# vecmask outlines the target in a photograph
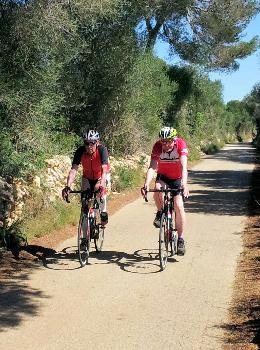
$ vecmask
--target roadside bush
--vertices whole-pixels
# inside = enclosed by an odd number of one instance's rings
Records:
[[[211,144],[204,145],[201,147],[201,151],[206,154],[208,155],[213,154],[219,151],[220,150],[223,145],[221,147],[221,144],[219,143],[209,143]]]
[[[40,211],[36,212],[32,215],[26,215],[21,224],[21,232],[29,239],[33,237],[40,237],[52,232],[63,227],[68,224],[77,225],[78,223],[80,211],[80,203],[72,199],[69,205],[66,203],[59,200],[57,202],[49,204],[49,205]]]
[[[106,143],[114,155],[133,154],[138,150],[147,151],[151,146],[156,137],[163,122],[162,120],[171,101],[173,91],[177,90],[177,84],[170,81],[167,75],[167,67],[166,63],[159,59],[154,57],[150,54],[140,55],[132,67],[126,78],[126,82],[123,91],[116,104],[116,117],[113,117],[113,122],[111,126],[108,122],[106,133]]]
[[[112,186],[112,191],[120,192],[124,190],[125,189],[129,188],[131,189],[140,186],[140,185],[144,179],[144,175],[143,168],[139,167],[135,168],[131,168],[127,166],[117,166],[115,169],[115,174],[117,174],[113,177]]]

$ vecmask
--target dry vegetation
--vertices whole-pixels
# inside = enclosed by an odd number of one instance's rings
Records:
[[[251,201],[249,205],[249,214],[243,237],[243,250],[239,258],[234,285],[233,298],[229,312],[229,323],[223,326],[226,331],[226,335],[225,344],[222,350],[255,350],[260,348],[260,164],[258,164],[254,170],[252,182],[252,192]]]

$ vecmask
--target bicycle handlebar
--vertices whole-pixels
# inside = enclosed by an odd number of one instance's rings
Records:
[[[96,194],[101,192],[101,191],[100,187],[99,189],[95,191],[91,191],[90,189],[84,190],[70,190],[67,196],[66,197],[66,202],[69,203],[70,203],[69,198],[68,200],[69,194],[73,193],[71,194],[84,194],[82,193],[91,194],[89,193],[94,194]]]
[[[69,191],[69,193],[91,193],[89,192],[94,193],[99,193],[100,191],[100,187],[99,189],[95,191],[87,190],[89,189],[85,190],[78,190],[74,191],[74,190]]]
[[[151,189],[147,190],[143,187],[142,189],[141,187],[141,193],[143,196],[145,200],[145,202],[148,202],[147,193],[150,192],[158,192],[167,194],[168,193],[173,193],[177,194],[179,192],[183,190],[183,188],[175,189],[168,189],[170,188],[164,189]]]
[[[159,189],[161,190],[154,189],[146,191],[147,192],[160,192],[171,193],[178,192],[182,190],[182,188],[178,189]]]

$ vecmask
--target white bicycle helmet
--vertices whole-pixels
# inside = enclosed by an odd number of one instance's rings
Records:
[[[83,134],[83,137],[84,141],[98,141],[100,137],[98,132],[97,131],[92,129],[93,130],[88,130],[87,132]]]
[[[177,130],[171,127],[164,127],[160,130],[159,135],[159,137],[162,139],[174,139],[177,135]]]

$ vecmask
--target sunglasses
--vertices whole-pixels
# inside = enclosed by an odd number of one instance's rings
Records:
[[[164,144],[170,144],[175,140],[170,139],[172,140],[161,140],[161,143]]]
[[[91,145],[95,145],[96,143],[96,141],[84,141],[84,144],[87,146]]]

